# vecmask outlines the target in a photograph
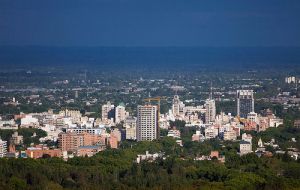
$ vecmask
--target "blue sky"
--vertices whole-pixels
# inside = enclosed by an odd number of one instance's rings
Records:
[[[54,46],[300,46],[300,0],[174,0],[0,0],[0,45],[31,45]]]

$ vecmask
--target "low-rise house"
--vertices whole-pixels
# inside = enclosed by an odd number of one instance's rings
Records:
[[[224,155],[220,155],[219,152],[220,151],[211,151],[210,155],[208,156],[202,155],[195,158],[194,160],[210,160],[217,159],[219,162],[224,163],[225,163],[225,157]]]
[[[25,150],[27,157],[37,159],[37,158],[41,158],[45,156],[54,157],[62,157],[62,151],[59,149],[49,149],[48,147],[42,146],[37,145],[36,147],[30,147]]]
[[[170,129],[172,130],[169,130],[167,135],[168,137],[179,138],[181,137],[181,134],[179,130],[175,129]]]
[[[233,141],[237,139],[237,136],[236,131],[232,130],[228,130],[230,131],[225,131],[223,134],[223,138],[224,140]]]
[[[157,153],[151,154],[147,151],[146,150],[146,154],[141,154],[137,155],[136,162],[139,163],[142,161],[147,161],[152,162],[159,158],[163,158],[164,155],[165,154],[161,152]]]
[[[75,153],[76,156],[86,156],[90,157],[101,151],[105,150],[105,145],[96,145],[92,146],[82,146],[78,147]]]
[[[252,143],[251,143],[248,141],[243,140],[241,141],[240,142],[240,155],[244,155],[252,152]]]
[[[205,140],[205,138],[203,134],[202,135],[201,131],[196,131],[196,133],[192,135],[192,141],[196,141],[201,142]]]
[[[12,134],[11,140],[11,144],[12,143],[15,145],[19,145],[23,144],[23,136],[17,134],[19,133],[16,131]]]

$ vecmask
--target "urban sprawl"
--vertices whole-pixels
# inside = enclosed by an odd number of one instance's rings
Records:
[[[65,160],[75,157],[90,157],[106,149],[118,149],[123,141],[152,141],[166,136],[175,139],[177,144],[182,147],[185,142],[181,137],[182,127],[195,129],[189,140],[201,143],[208,140],[217,139],[221,142],[234,142],[239,144],[237,154],[242,156],[253,152],[257,155],[270,157],[274,154],[287,154],[296,161],[300,153],[296,147],[281,148],[274,137],[266,143],[260,138],[254,143],[252,139],[255,134],[265,131],[270,128],[278,128],[284,124],[283,118],[278,117],[272,109],[266,108],[259,113],[255,112],[255,91],[248,88],[235,90],[235,106],[236,114],[226,113],[222,110],[217,114],[216,107],[215,93],[211,85],[210,91],[204,103],[196,105],[185,105],[189,100],[184,100],[176,93],[184,87],[176,86],[174,97],[157,96],[144,98],[141,105],[136,105],[135,112],[126,108],[127,102],[115,102],[109,101],[101,106],[101,117],[92,117],[76,109],[62,108],[56,114],[51,108],[47,112],[35,113],[24,113],[16,114],[11,118],[4,117],[0,118],[0,127],[1,131],[7,130],[12,131],[6,139],[0,140],[0,157],[29,158],[59,157]],[[216,150],[211,150],[209,154],[196,156],[193,160],[211,160],[215,158],[222,163],[226,161],[225,155]],[[162,152],[147,152],[137,155],[135,162],[139,163],[143,160],[151,161],[167,156]],[[280,97],[274,98],[270,101],[281,103],[287,109],[292,104],[297,105],[290,100],[289,92],[283,92]],[[22,134],[22,129],[32,129],[32,133],[29,138],[36,138],[35,142],[28,144]],[[171,98],[171,106],[167,112],[161,114],[161,102]],[[286,77],[285,84],[299,84],[295,77]],[[4,103],[5,105],[16,106],[20,104],[14,96],[10,101]],[[293,126],[300,128],[300,120],[294,120]],[[78,90],[75,90],[75,98],[78,98]],[[292,138],[288,141],[296,142],[296,138]],[[39,128],[39,133],[33,130]]]

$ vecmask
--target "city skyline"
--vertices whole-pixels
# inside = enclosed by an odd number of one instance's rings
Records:
[[[82,190],[206,190],[296,190],[300,187],[300,0],[295,0],[89,0],[0,0],[0,190]]]

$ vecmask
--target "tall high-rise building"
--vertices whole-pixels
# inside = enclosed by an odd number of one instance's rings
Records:
[[[104,121],[108,119],[114,118],[114,105],[112,105],[108,100],[107,104],[102,105],[102,120]]]
[[[125,120],[126,116],[126,114],[125,105],[123,104],[121,104],[115,108],[115,121],[116,123],[120,123],[120,122]]]
[[[206,100],[205,105],[206,112],[205,113],[205,123],[210,124],[208,123],[215,122],[216,118],[216,109],[215,100],[213,98],[212,88],[212,84],[211,83],[209,98]]]
[[[216,116],[216,111],[215,100],[211,99],[207,99],[205,103],[206,112],[205,113],[205,123],[208,123],[206,124],[213,122],[215,122]]]
[[[185,106],[183,102],[181,101],[180,100],[178,95],[175,95],[172,102],[172,112],[173,116],[177,117],[182,115],[184,111],[183,111]]]
[[[158,131],[159,133],[158,126],[158,110],[157,106],[153,105],[147,105],[141,106],[140,104],[137,108],[137,131],[136,133],[137,137],[137,141],[143,141],[147,140],[150,141],[158,138]]]
[[[254,95],[253,90],[237,90],[237,116],[239,116],[245,118],[246,118],[248,113],[253,112],[254,112]]]
[[[0,158],[5,157],[7,152],[7,141],[3,141],[0,137]]]
[[[172,110],[173,115],[175,116],[179,116],[180,110],[180,100],[178,95],[175,95],[173,99]]]

